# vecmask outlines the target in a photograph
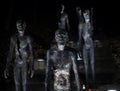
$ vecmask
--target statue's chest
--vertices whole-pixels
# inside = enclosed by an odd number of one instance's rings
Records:
[[[86,31],[83,33],[83,37],[86,42],[90,37],[90,33],[89,35],[88,31]]]
[[[21,38],[19,39],[20,43],[20,48],[26,48],[28,44],[27,39],[28,38]]]
[[[56,51],[58,52],[54,52],[52,56],[53,62],[55,68],[68,68],[69,70],[71,63],[71,57],[69,53],[70,52],[64,51],[66,52],[62,52]]]

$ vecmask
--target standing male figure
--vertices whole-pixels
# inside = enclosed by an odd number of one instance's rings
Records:
[[[93,26],[90,21],[90,12],[89,10],[85,10],[82,14],[81,10],[77,10],[79,17],[79,23],[78,27],[79,37],[79,42],[80,48],[84,48],[83,49],[83,58],[85,69],[86,82],[88,86],[90,84],[89,80],[90,81],[89,77],[90,79],[90,72],[92,75],[92,80],[94,84],[95,75],[94,62],[94,47],[92,38],[93,30]],[[81,41],[83,40],[83,46],[81,47],[82,43]],[[84,17],[84,21],[83,19]]]
[[[6,68],[4,72],[4,75],[6,79],[9,75],[9,69],[10,61],[12,60],[13,54],[15,58],[14,59],[14,79],[16,91],[21,91],[22,88],[22,91],[26,91],[27,79],[27,60],[29,53],[30,55],[30,60],[29,69],[30,77],[33,77],[33,72],[34,74],[33,67],[33,54],[32,45],[32,41],[30,37],[25,35],[24,33],[25,31],[26,25],[25,21],[21,20],[18,20],[16,23],[17,32],[18,32],[17,34],[12,36],[10,40],[10,48],[8,54],[6,66]]]
[[[77,91],[80,91],[80,83],[78,71],[76,61],[76,57],[74,52],[70,50],[66,46],[66,44],[68,40],[68,36],[67,32],[60,29],[58,29],[55,33],[55,39],[57,43],[57,46],[54,48],[48,50],[47,52],[47,56],[46,71],[45,86],[45,91],[49,91],[50,83],[50,79],[51,77],[49,76],[53,75],[50,73],[53,72],[54,80],[53,85],[54,83],[54,91],[72,91],[71,88],[71,83],[70,79],[71,75],[71,70],[73,70],[75,77],[77,87]]]
[[[66,30],[66,31],[70,31],[70,27],[69,22],[68,15],[65,11],[65,6],[63,4],[62,7],[60,19],[58,23],[58,25],[59,29]]]

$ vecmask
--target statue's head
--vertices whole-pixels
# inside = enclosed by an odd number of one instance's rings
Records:
[[[83,13],[84,18],[86,22],[90,21],[90,11],[89,10],[85,10]]]
[[[24,30],[25,32],[26,25],[25,21],[22,20],[18,20],[16,23],[16,27],[20,36],[23,36],[24,34]]]
[[[68,37],[68,33],[64,30],[58,29],[55,33],[55,39],[57,43],[61,45],[65,45],[69,38]]]

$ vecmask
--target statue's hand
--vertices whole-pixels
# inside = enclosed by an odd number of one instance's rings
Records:
[[[7,69],[5,70],[4,71],[4,75],[5,79],[7,79],[9,75],[9,73]]]
[[[29,70],[28,73],[30,76],[31,79],[34,75],[34,70]]]

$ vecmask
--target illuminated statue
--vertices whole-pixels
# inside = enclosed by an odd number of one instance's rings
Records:
[[[61,16],[60,17],[60,21],[58,23],[59,30],[60,29],[69,31],[70,29],[69,21],[68,16],[68,15],[65,11],[65,7],[66,6],[62,5]]]
[[[52,48],[47,51],[47,56],[46,71],[45,86],[45,91],[49,91],[50,87],[50,81],[51,81],[50,79],[52,75],[53,72],[54,83],[53,81],[54,87],[54,91],[71,91],[71,83],[70,79],[71,75],[70,73],[72,69],[73,70],[75,77],[77,88],[77,90],[75,91],[80,91],[80,82],[78,72],[76,61],[76,58],[75,53],[70,50],[66,46],[66,44],[68,40],[68,34],[67,32],[60,29],[58,29],[55,33],[55,39],[57,43],[56,47]]]
[[[82,56],[82,43],[81,38],[82,40],[81,33],[81,29],[79,28],[81,25],[82,23],[83,25],[84,19],[82,13],[82,11],[80,7],[77,7],[76,9],[77,15],[79,19],[78,27],[78,35],[79,39],[78,37],[77,48],[76,46],[77,50],[78,60],[82,60],[83,59]]]
[[[85,10],[82,14],[81,9],[78,8],[76,9],[78,14],[79,20],[78,28],[79,34],[79,47],[83,49],[82,53],[83,52],[82,56],[83,56],[84,65],[85,69],[86,83],[89,84],[90,76],[89,74],[91,73],[92,75],[92,80],[94,83],[95,76],[94,61],[94,47],[92,38],[93,30],[93,26],[91,22],[90,21],[90,12],[89,10]],[[82,42],[83,39],[83,43]],[[83,44],[83,46],[81,45]]]
[[[15,57],[14,60],[14,79],[16,91],[26,91],[27,79],[27,67],[28,69],[27,64],[28,66],[27,61],[28,56],[30,53],[30,60],[29,69],[30,77],[32,78],[34,73],[33,68],[33,58],[32,45],[32,41],[30,37],[25,35],[24,32],[25,32],[26,24],[23,20],[18,20],[16,23],[17,32],[18,32],[17,34],[12,36],[10,42],[10,47],[7,59],[6,68],[4,72],[4,75],[6,79],[7,79],[7,78],[9,75],[9,69],[10,61],[11,61],[13,56]]]

